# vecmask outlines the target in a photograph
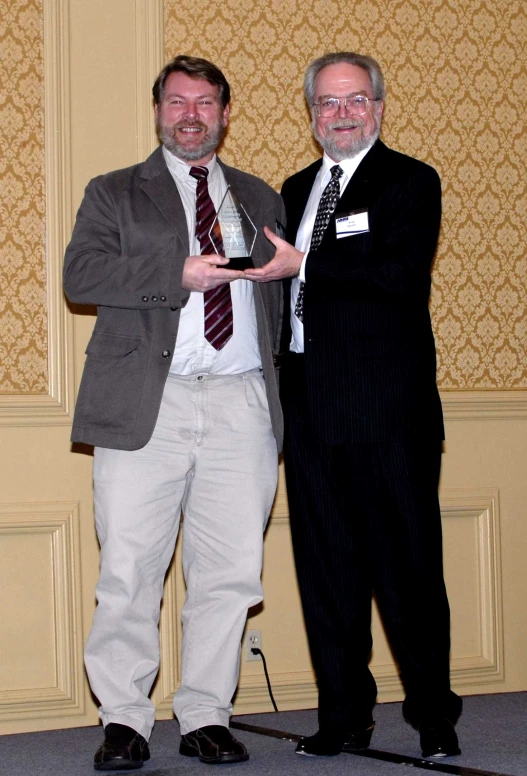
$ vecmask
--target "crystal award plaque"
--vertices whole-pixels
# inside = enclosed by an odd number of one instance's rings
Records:
[[[217,247],[218,243],[218,229],[220,229],[223,243],[223,255],[230,260],[229,264],[224,266],[229,269],[241,270],[254,266],[251,257],[257,234],[257,230],[242,204],[229,185],[217,212],[216,217],[209,231],[209,236],[216,252],[220,253]]]

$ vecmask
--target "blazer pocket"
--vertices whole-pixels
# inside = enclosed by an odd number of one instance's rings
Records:
[[[138,348],[142,341],[140,337],[132,337],[121,335],[98,333],[92,337],[86,349],[86,355],[107,358],[120,358],[128,355]]]
[[[77,425],[99,430],[114,434],[131,433],[136,424],[141,401],[149,349],[144,347],[142,338],[102,333],[95,333],[86,350],[87,357],[77,401],[75,421]]]

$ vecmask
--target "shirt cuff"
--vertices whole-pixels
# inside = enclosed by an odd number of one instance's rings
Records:
[[[308,250],[304,255],[300,268],[299,273],[299,279],[303,282],[305,282],[305,267],[307,258],[309,254]]]

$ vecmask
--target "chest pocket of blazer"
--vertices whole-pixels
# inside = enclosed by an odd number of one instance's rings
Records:
[[[93,336],[88,345],[86,351],[86,355],[104,358],[112,358],[117,359],[127,356],[138,348],[142,340],[138,337],[130,337],[123,335],[116,335],[112,334],[98,333]]]

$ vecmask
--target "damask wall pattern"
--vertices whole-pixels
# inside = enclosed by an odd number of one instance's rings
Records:
[[[0,394],[41,394],[47,392],[47,324],[45,245],[44,121],[43,100],[43,0],[4,0],[0,5],[0,304]]]
[[[394,148],[430,162],[441,174],[444,194],[444,212],[441,236],[434,268],[431,308],[438,350],[438,379],[442,390],[527,389],[527,194],[527,143],[525,125],[527,110],[527,8],[521,0],[320,0],[260,0],[165,0],[165,58],[181,53],[205,56],[221,66],[233,87],[231,123],[222,158],[260,176],[278,189],[285,177],[316,159],[319,153],[310,137],[309,118],[302,96],[303,72],[308,61],[331,50],[354,50],[374,56],[382,64],[387,84],[387,98],[382,138]]]

